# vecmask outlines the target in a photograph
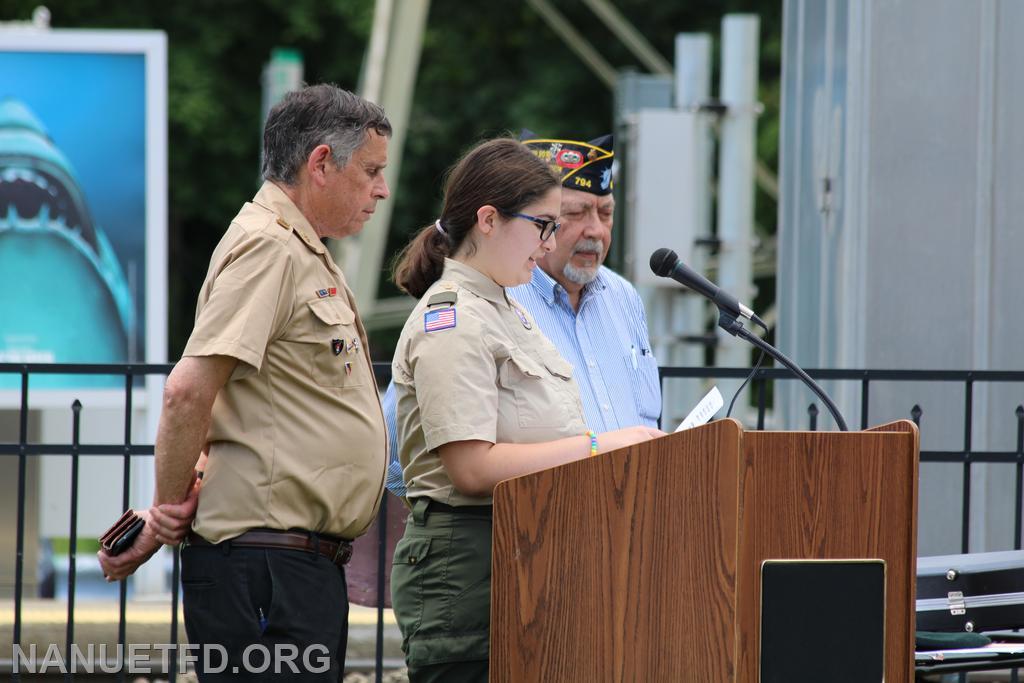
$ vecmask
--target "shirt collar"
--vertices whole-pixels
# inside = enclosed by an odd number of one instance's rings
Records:
[[[563,287],[541,268],[537,266],[534,270],[530,285],[536,290],[549,306],[554,305],[556,294]],[[581,300],[588,297],[597,292],[604,290],[607,286],[607,280],[603,264],[598,271],[597,277],[590,283],[584,286],[581,293]]]
[[[319,255],[325,253],[326,249],[310,223],[288,196],[279,186],[270,181],[265,181],[254,198],[253,202],[278,216],[279,222],[283,221],[286,227],[291,228],[310,249]]]
[[[558,283],[539,266],[534,268],[530,284],[538,293],[549,306],[553,305],[555,300],[555,293]]]
[[[456,282],[475,294],[487,300],[497,303],[507,303],[505,288],[495,283],[492,279],[466,264],[449,258],[445,258],[443,271],[441,279]]]

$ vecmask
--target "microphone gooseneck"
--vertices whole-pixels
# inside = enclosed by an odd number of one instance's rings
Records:
[[[744,327],[739,318],[744,317],[759,325],[767,331],[767,327],[761,319],[735,298],[684,264],[673,250],[666,248],[660,248],[651,255],[650,262],[651,271],[660,277],[668,277],[693,290],[711,300],[719,309],[718,325],[733,336],[738,336],[772,356],[777,361],[788,369],[808,386],[814,394],[820,398],[832,415],[841,431],[849,431],[846,423],[835,404],[814,380],[795,363],[767,342],[754,335]]]

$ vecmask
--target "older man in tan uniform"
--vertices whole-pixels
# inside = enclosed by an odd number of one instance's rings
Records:
[[[334,86],[317,85],[291,93],[269,114],[264,135],[264,184],[251,202],[245,204],[216,248],[198,302],[195,326],[182,358],[168,378],[156,446],[157,506],[185,499],[200,450],[209,451],[194,523],[182,554],[185,619],[190,643],[218,649],[197,665],[203,682],[235,675],[246,681],[291,674],[305,680],[338,680],[344,665],[348,611],[344,567],[351,553],[350,541],[365,531],[376,514],[382,490],[386,455],[385,430],[363,326],[356,311],[354,295],[320,239],[356,234],[388,191],[383,175],[391,127],[380,108]],[[108,577],[120,579],[153,553],[161,539],[145,531],[124,556],[100,558]]]

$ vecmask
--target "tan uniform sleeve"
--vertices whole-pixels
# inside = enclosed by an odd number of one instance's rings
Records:
[[[281,334],[290,318],[294,297],[291,259],[286,245],[265,235],[255,234],[247,237],[231,248],[219,262],[204,286],[197,312],[196,323],[182,356],[227,355],[242,361],[248,368],[239,368],[233,377],[259,371],[262,365],[268,342]]]
[[[409,363],[427,449],[432,451],[447,443],[466,440],[480,440],[496,443],[498,404],[497,366],[495,356],[495,343],[479,319],[474,317],[469,307],[461,307],[457,309],[456,327],[432,332],[420,332],[410,340]]]

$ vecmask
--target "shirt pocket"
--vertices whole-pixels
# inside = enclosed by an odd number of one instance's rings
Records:
[[[541,428],[564,427],[569,419],[569,401],[579,401],[578,396],[573,398],[571,389],[572,368],[570,364],[559,357],[539,361],[527,355],[519,353],[513,355],[502,365],[498,380],[504,388],[512,393],[519,425],[523,428]]]
[[[630,383],[637,413],[640,419],[650,426],[655,426],[661,414],[662,404],[658,363],[652,353],[643,354],[631,351],[624,359],[627,374],[630,379]]]
[[[306,340],[312,348],[311,376],[319,386],[348,388],[366,385],[368,373],[367,363],[363,356],[367,352],[362,343],[355,321],[355,312],[341,301],[332,297],[306,302],[311,314],[311,325],[306,331],[308,336]]]

